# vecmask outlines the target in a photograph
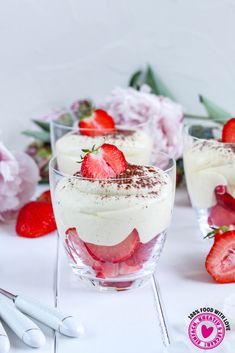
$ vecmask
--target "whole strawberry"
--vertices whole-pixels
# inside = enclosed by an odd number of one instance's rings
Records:
[[[24,205],[19,212],[16,224],[16,233],[20,236],[24,237],[33,238],[39,237],[47,234],[55,230],[56,230],[56,224],[51,201],[50,191],[45,191],[47,192],[42,193],[36,201],[32,201]]]

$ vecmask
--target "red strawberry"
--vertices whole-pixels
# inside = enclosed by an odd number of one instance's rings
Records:
[[[96,260],[104,262],[118,263],[126,260],[131,257],[139,245],[140,243],[138,232],[135,228],[130,234],[128,237],[118,244],[113,246],[105,246],[97,245],[89,243],[85,243],[85,245],[88,251],[92,257]]]
[[[235,118],[232,118],[224,124],[222,134],[222,142],[227,143],[235,143]]]
[[[113,118],[105,111],[100,109],[96,109],[88,116],[85,115],[80,121],[79,123],[80,133],[83,135],[92,136],[92,137],[100,135],[109,134],[114,132],[115,130],[115,124]]]
[[[126,170],[127,166],[127,162],[125,158],[123,153],[115,146],[110,144],[103,144],[100,148],[96,149],[94,148],[86,154],[83,160],[81,167],[81,172],[83,177],[92,178],[104,178],[117,177],[122,172]]]
[[[44,191],[37,199],[39,201],[45,201],[43,202],[51,203],[51,195],[50,190],[46,190],[48,191]]]
[[[219,283],[226,283],[235,282],[235,231],[226,231],[226,232],[215,237],[215,241],[206,259],[206,263],[205,264],[207,272]]]
[[[42,201],[32,201],[23,206],[20,211],[18,215],[16,226],[16,231],[19,236],[27,237],[32,238],[38,237],[49,233],[56,230],[56,225],[53,210],[51,203],[49,203]]]

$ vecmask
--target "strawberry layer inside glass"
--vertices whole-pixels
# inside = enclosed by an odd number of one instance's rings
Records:
[[[97,278],[112,278],[132,274],[142,269],[144,263],[151,258],[154,252],[154,248],[157,242],[158,236],[155,237],[147,243],[141,243],[136,229],[133,230],[125,240],[118,244],[113,246],[104,246],[87,243],[81,240],[77,231],[76,228],[70,228],[66,231],[65,244],[65,248],[72,261],[77,265],[81,262],[91,268],[95,273]]]
[[[209,209],[208,224],[211,226],[215,226],[217,227],[235,225],[235,198],[232,197],[227,191],[227,190],[226,186],[220,185],[219,185],[215,188],[215,192],[216,200],[217,202],[215,206]]]

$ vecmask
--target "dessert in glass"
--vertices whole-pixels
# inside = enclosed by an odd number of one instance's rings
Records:
[[[217,123],[207,122],[201,126],[193,124],[186,127],[184,138],[184,164],[187,186],[189,194],[192,204],[196,211],[201,231],[204,237],[211,231],[211,227],[217,228],[223,226],[235,226],[235,119],[231,119],[223,127]],[[234,137],[231,132],[234,123]]]
[[[111,116],[103,110],[99,109],[94,109],[85,114],[85,117],[82,116],[80,120],[76,120],[73,126],[66,126],[55,120],[51,122],[51,142],[53,154],[57,156],[57,160],[60,171],[69,174],[73,174],[77,171],[79,166],[78,161],[83,149],[92,149],[92,146],[100,146],[105,143],[114,144],[124,153],[126,158],[129,163],[144,165],[150,163],[153,145],[152,128],[152,121],[147,121],[141,124],[136,124],[132,129],[124,126],[116,126]]]
[[[101,290],[125,290],[141,286],[154,273],[166,236],[166,231],[170,223],[174,199],[175,185],[175,161],[163,153],[157,154],[159,167],[144,165],[131,164],[127,162],[124,155],[116,146],[109,144],[104,144],[84,154],[81,166],[74,175],[69,175],[61,171],[58,167],[58,161],[55,156],[50,163],[50,180],[53,204],[59,235],[63,243],[70,264],[74,272],[81,278]]]

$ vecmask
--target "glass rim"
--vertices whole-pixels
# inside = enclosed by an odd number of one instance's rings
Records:
[[[57,159],[57,154],[50,159],[49,166],[49,173],[53,172],[63,177],[70,179],[92,181],[92,182],[97,181],[108,181],[106,180],[118,181],[122,180],[123,181],[132,180],[133,178],[141,180],[141,179],[152,178],[157,174],[157,172],[152,174],[151,176],[138,176],[134,175],[130,177],[122,178],[88,178],[81,176],[73,175],[65,173],[61,171],[53,165]],[[176,162],[174,158],[170,156],[167,153],[160,151],[156,153],[158,154],[156,155],[161,155],[169,159],[167,160],[171,161],[171,166],[167,168],[163,169],[154,165],[146,165],[148,166],[156,168],[161,170],[165,173],[168,173],[173,170],[176,166]]]
[[[73,125],[74,126],[69,126],[62,123],[56,119],[50,121],[50,127],[53,128],[53,126],[69,131],[85,131],[83,130],[92,131],[97,131],[97,129],[93,128],[80,128]],[[108,131],[123,130],[137,130],[137,129],[142,127],[145,126],[151,122],[151,120],[149,117],[145,122],[139,123],[133,126],[121,125],[117,124],[115,127],[115,129],[111,128],[107,128],[104,130]]]
[[[193,126],[201,126],[202,128],[211,127],[218,128],[216,129],[222,130],[222,125],[216,122],[211,121],[208,119],[207,124],[204,125],[199,123],[194,122],[186,124],[183,129],[184,133],[188,136],[192,137],[194,140],[199,141],[203,141],[212,142],[216,141],[223,145],[228,146],[235,146],[235,143],[230,142],[223,142],[214,138],[209,138],[209,139],[193,136],[189,131],[189,129]]]

